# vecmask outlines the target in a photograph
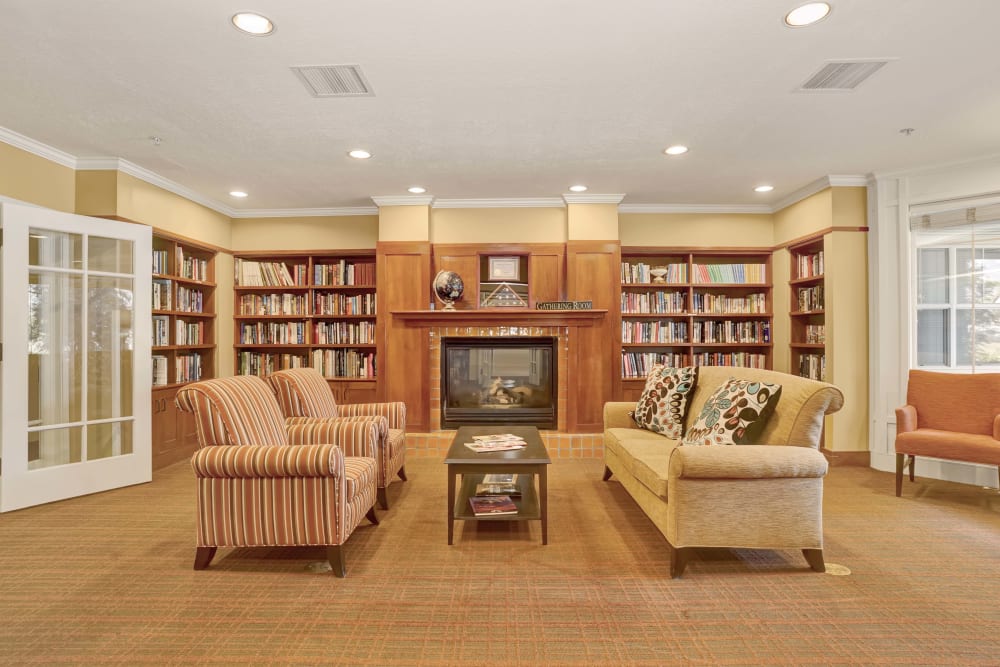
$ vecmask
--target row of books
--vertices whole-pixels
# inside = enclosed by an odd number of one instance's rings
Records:
[[[239,315],[256,316],[307,315],[307,306],[308,302],[305,294],[275,293],[271,294],[244,294],[239,297]]]
[[[513,434],[501,434],[479,435],[473,436],[473,442],[465,443],[465,446],[475,452],[484,452],[501,451],[521,449],[527,446],[526,441],[522,438]]]
[[[347,349],[340,349],[328,350],[313,350],[312,355],[312,366],[322,374],[327,377],[366,379],[374,379],[376,375],[376,358],[374,353]]]
[[[688,267],[686,263],[674,263],[652,266],[642,262],[635,263],[621,262],[621,283],[626,284],[648,284],[652,282],[651,269],[656,268],[667,269],[663,279],[666,283],[688,283]]]
[[[261,376],[268,375],[277,371],[292,368],[298,368],[308,366],[307,359],[304,355],[283,353],[266,353],[251,351],[242,351],[237,356],[236,373],[242,375],[256,375]]]
[[[697,366],[721,366],[755,368],[763,369],[767,367],[767,358],[765,354],[745,352],[722,352],[686,354],[677,353],[629,352],[622,352],[622,379],[644,379],[655,365],[662,364],[670,367]]]
[[[237,286],[306,286],[308,277],[306,264],[293,264],[289,265],[282,262],[265,262],[235,258],[235,278]]]
[[[623,343],[685,343],[688,339],[688,329],[687,322],[681,321],[623,321],[621,339]]]
[[[294,322],[264,322],[244,323],[239,326],[239,343],[253,345],[290,344],[306,344],[306,328],[304,322],[292,321]]]
[[[313,284],[317,285],[340,286],[364,286],[375,285],[376,281],[375,274],[375,262],[349,262],[345,260],[341,260],[332,264],[316,264],[313,268]]]
[[[826,359],[825,354],[802,354],[799,358],[799,363],[798,374],[803,377],[811,379],[825,381],[826,377]]]
[[[768,313],[766,295],[762,293],[756,293],[741,297],[701,293],[696,292],[692,296],[692,308],[695,313],[712,313],[716,314],[739,313]]]
[[[209,281],[208,270],[208,260],[190,256],[185,256],[183,247],[177,247],[177,259],[178,275],[183,278],[191,280],[204,281]]]
[[[766,264],[750,263],[735,263],[731,264],[692,264],[693,282],[700,284],[761,284],[767,282]]]
[[[350,296],[343,294],[320,293],[315,295],[314,302],[314,313],[318,315],[376,315],[376,294],[372,292]]]
[[[815,277],[824,275],[824,254],[822,250],[814,254],[806,255],[799,255],[797,258],[797,278],[802,278]]]
[[[205,344],[205,324],[202,322],[188,322],[178,319],[175,323],[175,345],[183,346],[186,345],[201,345]]]
[[[734,343],[763,344],[771,341],[771,325],[769,321],[741,321],[726,320],[722,321],[697,321],[692,324],[693,343]]]
[[[152,280],[152,299],[151,306],[153,310],[172,310],[172,284],[171,280],[157,279]]]
[[[824,309],[824,288],[822,284],[807,288],[801,288],[797,290],[798,310],[804,312]]]
[[[318,344],[375,344],[375,321],[356,321],[354,322],[338,322],[320,323],[315,325],[313,343]]]
[[[658,291],[656,292],[623,292],[621,296],[621,310],[623,314],[629,313],[644,314],[674,313],[679,314],[685,311],[687,294],[680,292],[670,292]]]
[[[522,494],[517,474],[501,473],[484,475],[482,482],[476,485],[474,496],[470,496],[469,500],[473,513],[477,516],[483,516],[503,514],[516,514],[518,510],[513,498],[520,498]]]
[[[177,287],[177,299],[176,310],[186,312],[200,313],[204,311],[204,295],[201,289],[193,289],[179,285]]]
[[[825,343],[825,325],[820,324],[818,325],[807,325],[805,328],[805,343],[816,344],[821,344]]]

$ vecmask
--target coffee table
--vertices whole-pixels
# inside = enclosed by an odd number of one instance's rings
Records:
[[[508,521],[541,520],[542,544],[547,545],[547,466],[552,462],[535,426],[483,425],[459,427],[445,458],[448,469],[448,544],[453,545],[455,520]],[[492,516],[475,516],[467,499],[475,494],[476,485],[481,482],[484,474],[513,473],[518,475],[518,481],[521,486],[521,497],[513,499],[518,508],[518,513]],[[476,435],[500,434],[511,433],[524,439],[528,445],[523,449],[492,452],[475,452],[465,446]],[[461,488],[456,492],[457,478],[462,475]]]

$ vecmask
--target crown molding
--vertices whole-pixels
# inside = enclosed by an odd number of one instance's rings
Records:
[[[236,218],[282,218],[305,217],[328,217],[379,215],[378,207],[371,207],[310,208],[296,209],[247,209],[234,211],[231,217]]]
[[[902,170],[884,171],[875,172],[872,176],[875,179],[896,178],[900,178],[930,173],[988,162],[995,162],[1000,160],[1000,153],[995,153],[973,158],[933,164],[920,167],[906,169]]]
[[[432,208],[448,208],[452,209],[471,208],[519,208],[523,207],[536,208],[561,208],[566,205],[561,198],[539,198],[505,199],[436,199]]]
[[[435,198],[430,195],[398,195],[396,196],[372,196],[371,199],[378,207],[387,206],[415,206],[420,205],[424,206],[431,205]]]
[[[568,193],[562,195],[562,199],[568,204],[620,204],[626,195],[622,194],[586,194]]]
[[[88,171],[95,170],[99,171],[108,170],[121,170],[123,160],[118,158],[106,157],[90,157],[88,158],[77,158],[75,169],[82,171]]]
[[[68,168],[75,169],[77,160],[74,156],[8,129],[0,127],[0,141]]]
[[[773,205],[771,212],[774,213],[805,199],[825,189],[832,187],[852,187],[869,185],[870,177],[859,175],[826,175],[801,188]]]
[[[773,214],[773,209],[767,205],[699,205],[667,204],[623,204],[618,207],[619,213],[628,213],[689,214],[694,213],[707,214]]]

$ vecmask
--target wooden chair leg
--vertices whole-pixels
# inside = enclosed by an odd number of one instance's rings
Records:
[[[338,577],[343,578],[346,576],[346,572],[342,548],[339,544],[335,546],[328,546],[327,551],[327,557],[333,572]]]
[[[198,570],[206,569],[209,565],[217,551],[217,547],[196,547],[196,556],[193,569]]]
[[[901,453],[896,453],[896,466],[895,489],[895,495],[900,498],[901,495],[902,485],[905,455]]]
[[[398,477],[403,481],[408,481],[407,478],[405,470],[405,465],[400,467],[399,471],[397,473]]]
[[[607,466],[605,466],[602,481],[607,481],[612,477],[613,473]]]
[[[822,549],[802,549],[802,553],[813,571],[818,572],[825,572],[825,565]]]
[[[389,506],[387,498],[387,490],[385,487],[377,488],[377,497],[378,505],[384,510],[388,510]]]
[[[366,518],[374,525],[380,525],[377,517],[374,506],[370,508],[366,514]]]
[[[674,548],[671,544],[670,549],[670,572],[671,578],[675,579],[681,577],[686,567],[690,552],[690,548]]]
[[[909,479],[912,483],[915,479],[914,476],[915,462],[916,458],[915,455],[909,455]]]

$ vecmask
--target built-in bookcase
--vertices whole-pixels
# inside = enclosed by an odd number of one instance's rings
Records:
[[[790,292],[790,372],[812,379],[826,380],[826,324],[824,238],[820,236],[789,247],[791,261],[789,286]]]
[[[741,366],[763,368],[772,368],[772,290],[769,251],[698,251],[623,247],[621,269],[621,375],[625,400],[639,396],[645,376],[653,365],[660,363],[676,366],[693,365]]]
[[[238,253],[235,257],[235,369],[238,374],[266,375],[282,369],[311,366],[320,371],[330,382],[339,400],[346,400],[348,391],[352,392],[351,402],[374,397],[377,372],[375,327],[377,318],[375,260],[374,251],[360,250],[324,254],[308,253]]]

